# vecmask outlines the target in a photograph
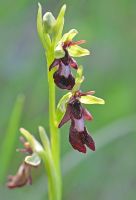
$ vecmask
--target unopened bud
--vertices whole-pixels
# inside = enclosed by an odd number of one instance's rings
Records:
[[[44,16],[43,17],[44,31],[47,33],[52,33],[52,31],[56,22],[56,20],[52,13],[50,12],[46,12]]]

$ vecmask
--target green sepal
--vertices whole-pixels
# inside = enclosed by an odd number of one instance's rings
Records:
[[[86,104],[105,104],[105,101],[103,99],[96,97],[92,95],[87,95],[85,96],[81,96],[81,98],[79,99],[81,103]]]
[[[20,128],[20,131],[22,134],[26,139],[29,143],[34,153],[35,152],[39,154],[43,152],[44,150],[41,144],[37,141],[33,135],[23,128]]]
[[[77,45],[72,45],[74,46],[70,46],[68,50],[70,55],[70,56],[75,57],[80,57],[90,55],[90,51]]]
[[[81,66],[79,66],[77,72],[75,82],[75,84],[72,90],[73,93],[79,90],[80,88],[81,83],[84,81],[83,71],[83,67]]]
[[[32,155],[28,156],[26,156],[24,161],[26,162],[24,163],[28,163],[27,164],[32,166],[35,167],[39,166],[41,162],[41,158],[39,157],[37,153],[33,153]]]
[[[66,111],[67,104],[70,99],[72,95],[72,94],[73,93],[69,92],[63,96],[60,100],[57,106],[56,114],[57,118],[57,127],[63,117]]]
[[[61,40],[61,42],[72,41],[72,40],[78,33],[79,32],[75,29],[71,29],[69,32],[64,34]]]
[[[66,5],[64,4],[62,7],[56,20],[56,23],[54,27],[53,34],[53,44],[55,47],[57,43],[58,43],[62,36],[62,33],[64,25],[64,17],[66,9]]]

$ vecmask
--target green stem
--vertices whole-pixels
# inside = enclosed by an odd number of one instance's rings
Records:
[[[53,178],[49,178],[49,196],[50,200],[61,200],[61,179],[60,160],[60,142],[59,131],[56,125],[56,110],[55,91],[55,86],[53,78],[53,71],[51,71],[50,73],[48,69],[48,77],[49,95],[49,121],[50,129],[51,145],[51,149],[53,162],[54,168],[51,172],[52,173],[54,174],[55,172],[55,177],[53,182],[52,179]],[[51,48],[46,54],[46,56],[48,68],[49,69],[50,64],[53,62],[54,58],[54,53],[53,49],[55,48]],[[53,197],[52,193],[54,190],[55,194],[55,196]],[[52,174],[51,175],[50,177],[52,177]],[[56,190],[57,188],[57,191]],[[57,195],[56,193],[57,192]]]

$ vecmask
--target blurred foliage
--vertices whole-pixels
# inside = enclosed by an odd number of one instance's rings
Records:
[[[136,149],[136,138],[135,129],[131,129],[132,125],[135,125],[135,118],[131,118],[120,123],[120,120],[134,115],[136,111],[135,101],[136,97],[135,87],[136,81],[135,75],[136,73],[136,58],[135,54],[136,50],[136,26],[135,22],[136,16],[136,0],[106,0],[98,1],[92,0],[88,1],[82,0],[76,0],[72,1],[68,0],[63,1],[53,0],[48,1],[40,0],[45,10],[51,10],[55,16],[63,2],[67,4],[67,9],[65,25],[65,32],[74,27],[80,32],[76,39],[87,39],[86,46],[92,51],[92,55],[85,58],[79,58],[78,62],[84,66],[84,71],[86,79],[82,86],[83,91],[96,90],[96,96],[102,97],[107,103],[103,106],[88,106],[94,117],[94,121],[86,123],[88,128],[96,140],[97,146],[97,138],[101,137],[101,131],[105,127],[110,126],[105,136],[110,137],[111,133],[121,134],[123,126],[125,132],[124,136],[108,144],[88,157],[70,170],[64,177],[64,193],[63,199],[79,200],[81,199],[88,200],[92,199],[99,200],[113,200],[111,199],[124,200],[135,199],[136,175],[135,171],[136,165],[135,155]],[[48,133],[48,92],[44,54],[41,44],[37,35],[36,27],[37,1],[18,0],[7,1],[1,0],[0,5],[0,79],[0,147],[5,137],[8,123],[16,97],[19,93],[23,93],[26,97],[22,118],[20,125],[35,134],[38,132],[37,127],[43,125]],[[46,182],[46,176],[42,174],[41,166],[34,175],[34,182],[33,186],[11,191],[7,190],[4,184],[0,184],[0,189],[1,199],[5,200],[14,199],[31,199],[35,200],[40,199],[47,199],[45,193],[47,185]],[[82,160],[83,156],[73,150],[68,141],[69,124],[64,126],[61,131],[61,146],[63,160],[70,151],[75,159],[78,155]],[[10,158],[11,162],[8,168],[8,174],[14,174],[22,158],[21,154],[16,153]],[[62,92],[57,88],[57,100],[62,96]],[[113,122],[119,123],[112,130]],[[68,165],[72,165],[72,161],[68,159]],[[21,146],[18,142],[17,147]]]

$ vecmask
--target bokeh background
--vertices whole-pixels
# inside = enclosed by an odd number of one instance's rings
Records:
[[[56,16],[62,4],[67,3],[67,10],[65,20],[65,32],[72,28],[76,28],[79,32],[77,39],[87,39],[86,45],[92,52],[91,56],[78,59],[78,62],[84,65],[84,72],[86,79],[82,86],[82,90],[87,91],[91,89],[96,91],[96,96],[104,98],[107,103],[103,106],[96,105],[88,107],[94,117],[93,122],[86,123],[96,142],[97,149],[95,153],[88,152],[88,155],[82,155],[72,149],[68,141],[69,124],[65,125],[61,131],[61,151],[63,175],[63,200],[115,200],[132,200],[136,199],[136,113],[136,93],[135,89],[136,81],[136,9],[136,0],[86,0],[40,0],[44,10],[51,10]],[[47,133],[49,129],[48,122],[48,91],[44,53],[38,37],[36,28],[37,0],[18,0],[7,1],[1,0],[0,3],[0,169],[1,173],[0,192],[0,199],[5,200],[13,199],[28,200],[43,200],[47,199],[47,180],[41,166],[37,171],[33,171],[34,182],[32,186],[14,190],[8,190],[5,186],[7,175],[15,173],[23,156],[16,152],[15,149],[20,146],[18,140],[20,133],[15,129],[19,127],[24,127],[38,137],[38,125],[45,126]],[[22,106],[22,96],[17,96],[21,94],[25,95],[25,100],[20,118],[19,111]],[[61,98],[62,94],[57,88],[57,99]],[[14,144],[9,152],[10,143]],[[7,165],[3,167],[4,160]],[[9,141],[5,144],[5,138]],[[18,104],[14,107],[16,100]]]

